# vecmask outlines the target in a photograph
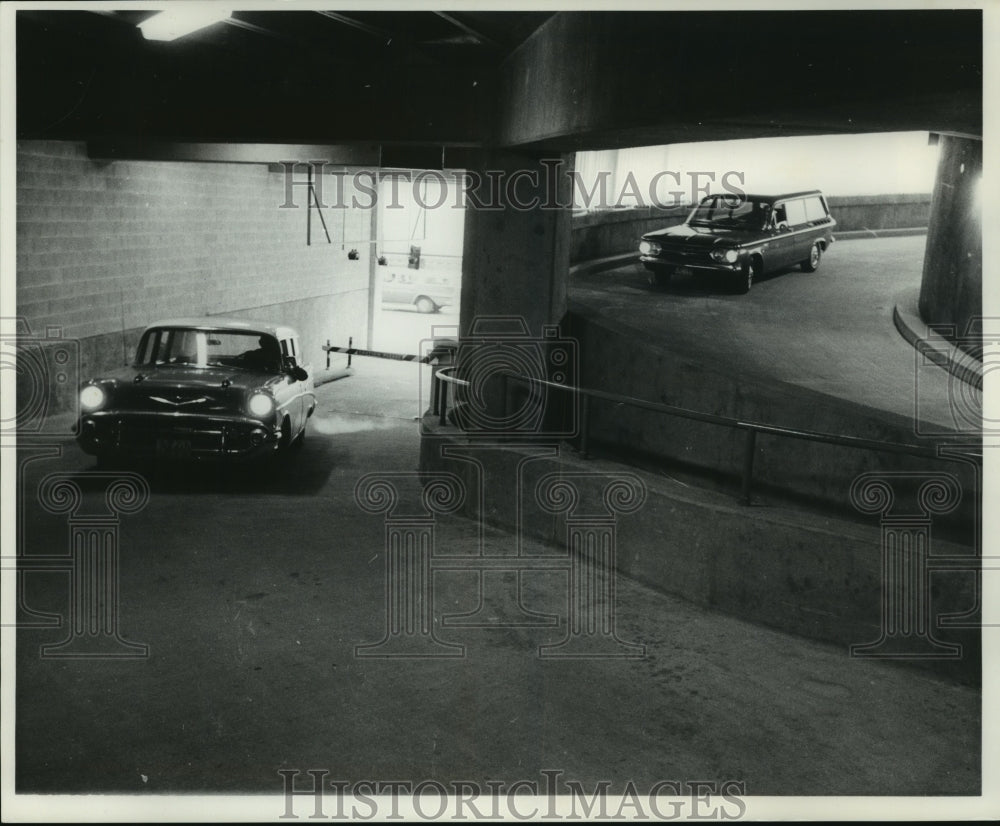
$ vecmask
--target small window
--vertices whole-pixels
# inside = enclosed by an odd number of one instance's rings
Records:
[[[796,199],[785,203],[785,209],[789,225],[793,227],[803,224],[807,222],[805,205],[802,199]]]
[[[828,215],[826,208],[819,196],[814,196],[805,199],[806,221],[813,222],[823,221],[827,219]]]
[[[292,354],[289,350],[289,343],[287,339],[282,339],[280,343],[283,357],[287,357]]]

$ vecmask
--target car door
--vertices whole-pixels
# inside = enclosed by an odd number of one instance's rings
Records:
[[[291,337],[281,337],[280,342],[283,370],[281,379],[278,385],[280,394],[279,404],[283,405],[286,413],[289,417],[292,437],[296,435],[302,427],[303,421],[303,400],[297,380],[292,377],[285,367],[289,358],[295,359],[295,350],[294,343]]]
[[[296,335],[289,338],[291,352],[295,360],[295,364],[307,372],[308,378],[304,380],[297,380],[294,384],[294,389],[297,395],[297,407],[299,418],[299,427],[304,428],[309,415],[309,411],[313,403],[313,388],[312,365],[303,363],[301,345]]]
[[[792,231],[787,208],[787,202],[777,202],[773,207],[771,238],[768,243],[765,259],[765,270],[771,271],[788,267],[795,261],[795,238]]]
[[[816,233],[811,230],[806,210],[805,200],[801,197],[785,201],[785,210],[790,232],[790,243],[788,251],[789,257],[785,265],[791,266],[807,259]]]

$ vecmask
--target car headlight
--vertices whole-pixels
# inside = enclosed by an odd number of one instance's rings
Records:
[[[273,411],[274,407],[274,400],[267,393],[257,393],[250,398],[248,404],[248,408],[251,414],[258,417],[262,417],[267,415]]]
[[[654,242],[644,240],[639,243],[639,250],[642,255],[657,255],[660,253],[661,249],[660,245]]]
[[[102,407],[106,402],[107,396],[105,392],[100,386],[94,385],[88,385],[80,391],[79,401],[82,408],[87,411],[95,411]]]
[[[713,249],[710,253],[711,258],[717,262],[734,263],[738,260],[738,251],[733,248],[724,248],[722,249]]]

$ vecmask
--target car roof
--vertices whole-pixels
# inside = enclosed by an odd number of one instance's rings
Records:
[[[223,330],[269,334],[279,339],[293,337],[298,337],[295,329],[287,326],[264,322],[217,316],[207,316],[205,317],[184,317],[164,319],[147,325],[146,330],[166,327]]]
[[[821,190],[808,190],[788,193],[770,194],[762,194],[740,193],[734,192],[729,194],[746,200],[763,201],[776,201],[815,195],[823,196]],[[727,193],[713,193],[710,197],[724,195]]]

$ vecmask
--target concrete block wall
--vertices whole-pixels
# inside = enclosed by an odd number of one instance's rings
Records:
[[[843,232],[852,231],[911,228],[926,228],[929,223],[931,195],[927,194],[893,194],[858,196],[829,196],[827,200],[832,214],[838,222],[837,231]]]
[[[318,366],[326,360],[320,348],[327,338],[352,336],[363,342],[368,332],[370,209],[326,209],[324,215],[334,243],[328,244],[317,216],[313,214],[312,246],[306,245],[305,193],[296,191],[297,208],[280,208],[286,199],[283,175],[258,164],[91,160],[81,142],[21,141],[17,153],[17,313],[36,336],[53,327],[79,344],[81,374],[86,375],[122,365],[124,349],[130,357],[142,326],[163,317],[195,315],[227,315],[287,323],[298,328],[309,359]],[[55,410],[72,407],[75,381],[52,388]],[[361,260],[349,261],[346,249],[359,249]]]
[[[662,209],[653,206],[635,209],[609,211],[574,215],[572,223],[571,262],[577,263],[628,252],[637,251],[639,240],[645,233],[674,226],[683,222],[687,217],[689,210],[680,208]]]

